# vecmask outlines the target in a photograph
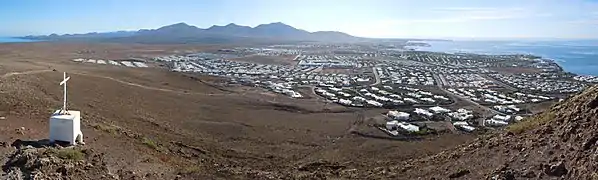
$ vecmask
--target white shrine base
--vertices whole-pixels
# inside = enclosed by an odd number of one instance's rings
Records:
[[[81,116],[80,111],[69,111],[68,110],[69,114],[60,114],[60,110],[56,110],[50,118],[50,136],[49,138],[51,142],[60,141],[68,142],[72,145],[76,145],[78,143],[77,136],[81,136],[79,142],[82,143],[83,141],[83,135],[80,126],[80,122]]]

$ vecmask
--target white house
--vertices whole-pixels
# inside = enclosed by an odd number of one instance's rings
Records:
[[[433,114],[426,110],[418,108],[416,108],[414,112],[414,113],[422,115],[429,117],[433,116]]]
[[[511,116],[509,115],[502,116],[497,114],[498,115],[493,116],[493,119],[501,121],[505,121],[506,122],[510,120],[511,118]]]
[[[469,125],[466,121],[457,121],[453,123],[454,126],[458,126]]]
[[[471,132],[475,130],[475,128],[471,126],[467,125],[462,125],[460,126],[456,126],[456,128],[458,128],[462,130],[467,132]]]
[[[387,117],[388,116],[393,119],[398,120],[409,120],[410,116],[410,114],[408,113],[396,111],[390,111],[387,113]]]
[[[485,120],[485,125],[488,126],[507,126],[508,124],[507,122],[493,119],[487,119],[489,120]]]
[[[400,128],[401,128],[409,132],[418,132],[420,130],[419,127],[408,123],[403,122],[399,122],[398,124]]]
[[[386,129],[391,130],[395,130],[398,126],[398,121],[394,120],[392,121],[388,121],[386,124]]]
[[[437,106],[429,108],[432,112],[436,114],[441,113],[447,113],[452,111],[448,109],[447,109]]]

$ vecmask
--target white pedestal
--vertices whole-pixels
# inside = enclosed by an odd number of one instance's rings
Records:
[[[80,111],[69,111],[68,110],[69,114],[59,114],[60,110],[56,110],[50,118],[50,136],[49,138],[51,142],[60,141],[68,142],[72,145],[79,143],[83,144],[83,135],[80,126]]]

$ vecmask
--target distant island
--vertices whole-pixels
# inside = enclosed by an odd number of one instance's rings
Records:
[[[279,22],[263,24],[253,27],[239,25],[232,23],[222,26],[214,25],[208,28],[204,29],[184,23],[179,23],[165,26],[155,29],[143,29],[136,31],[124,31],[106,32],[102,33],[94,32],[83,34],[68,34],[60,35],[56,34],[37,36],[25,36],[20,38],[32,40],[59,41],[107,42],[126,43],[163,44],[211,44],[244,43],[248,44],[255,43],[261,44],[274,43],[312,42],[348,43],[365,42],[395,42],[422,41],[423,39],[400,39],[378,38],[369,38],[353,36],[343,32],[333,31],[322,31],[310,32]],[[410,42],[409,44],[420,46],[425,46],[425,43],[418,43]],[[430,41],[438,40],[440,39],[424,39]]]

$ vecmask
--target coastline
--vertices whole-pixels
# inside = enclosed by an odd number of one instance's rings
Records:
[[[467,53],[487,55],[513,55],[518,54],[538,56],[545,60],[549,60],[555,62],[565,72],[573,73],[577,75],[585,75],[598,76],[598,61],[594,61],[598,59],[598,46],[586,43],[582,44],[575,41],[541,42],[495,41],[462,41],[440,42],[431,42],[425,41],[431,45],[430,47],[424,47],[406,46],[406,48],[413,49],[417,51],[439,52],[446,53]]]

